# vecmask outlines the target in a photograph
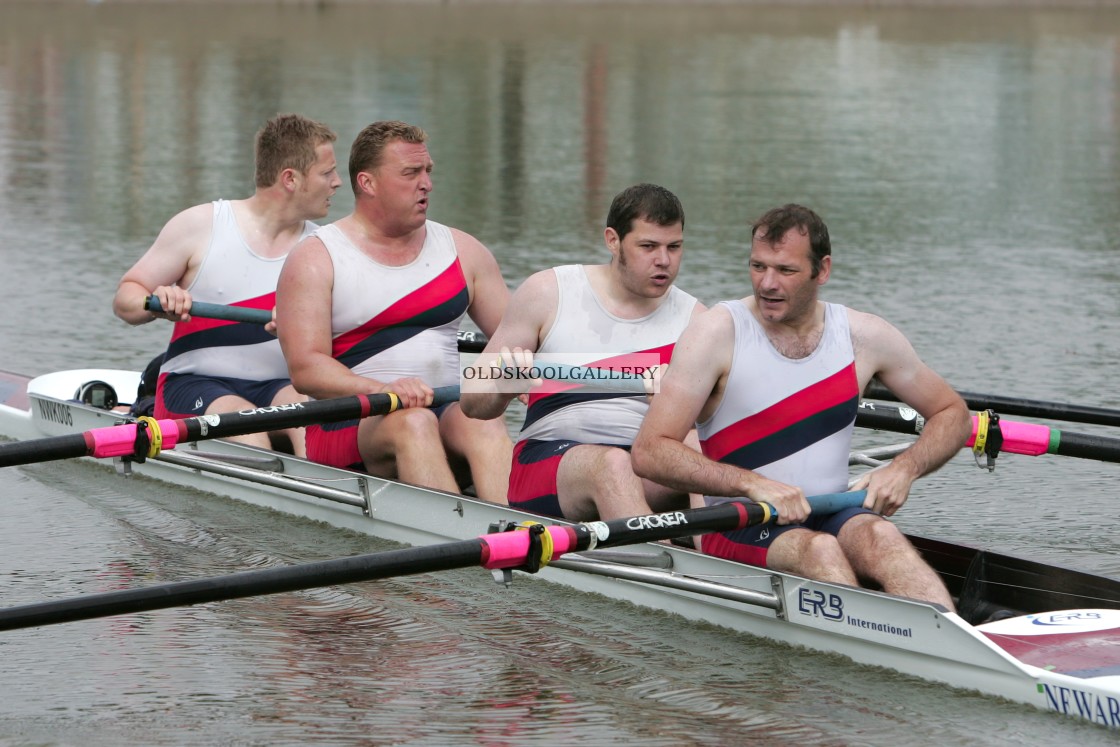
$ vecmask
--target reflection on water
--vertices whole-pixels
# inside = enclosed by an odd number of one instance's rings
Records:
[[[636,180],[660,181],[682,196],[688,216],[682,285],[707,302],[745,294],[745,227],[767,207],[794,199],[813,205],[830,224],[837,259],[826,297],[889,317],[913,339],[920,353],[961,389],[1119,407],[1113,371],[1120,358],[1120,275],[1116,270],[1119,12],[1109,10],[1005,11],[761,8],[731,4],[631,6],[438,4],[18,4],[0,3],[0,297],[0,367],[33,373],[85,364],[139,368],[167,341],[167,326],[125,327],[109,311],[116,282],[172,214],[186,206],[251,190],[253,133],[277,111],[300,111],[337,129],[340,164],[355,133],[375,118],[401,118],[427,128],[436,165],[432,217],[472,232],[494,250],[511,285],[549,264],[603,259],[602,226],[611,195]],[[188,742],[187,730],[201,723],[209,742],[352,741],[387,743],[630,741],[658,744],[901,742],[918,730],[939,741],[989,743],[1042,738],[1100,740],[1100,734],[1032,712],[787,650],[528,583],[506,592],[467,572],[0,635],[0,654],[14,679],[0,708],[0,742],[89,742],[85,721],[97,722],[104,742]],[[2,472],[6,604],[364,551],[371,541],[137,481],[126,483],[84,467]],[[921,485],[897,521],[906,528],[1115,574],[1120,542],[1112,528],[1117,466],[1064,458],[1003,456],[994,475],[974,468],[967,453]],[[350,211],[350,198],[340,192],[331,219]]]

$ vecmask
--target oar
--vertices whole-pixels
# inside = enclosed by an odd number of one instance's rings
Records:
[[[270,310],[258,309],[194,301],[189,314],[197,317],[264,325],[272,321],[272,315]],[[479,332],[475,332],[463,330],[458,332],[458,351],[465,353],[479,353],[483,351],[488,339]],[[145,309],[157,313],[162,313],[162,304],[157,296],[148,296],[145,300]]]
[[[533,572],[563,554],[718,531],[729,531],[774,520],[777,514],[769,504],[735,502],[709,507],[584,524],[548,526],[532,524],[514,530],[484,535],[475,539],[377,553],[292,566],[263,569],[198,580],[183,581],[0,609],[0,631],[255,596],[474,566],[490,569],[520,568]],[[866,491],[810,497],[813,512],[827,513],[862,504]]]
[[[1051,454],[1120,463],[1120,439],[1069,432],[1046,426],[1010,420],[1001,417],[997,423],[1003,442],[996,443],[997,451],[1032,456]],[[876,402],[862,401],[856,416],[856,426],[916,435],[924,428],[924,420],[912,410]],[[972,434],[966,446],[973,447],[979,434],[987,441],[994,432],[990,425],[982,426],[987,415],[972,414]]]
[[[971,409],[980,410],[991,409],[1002,415],[1022,416],[1100,425],[1120,426],[1120,410],[1047,401],[962,391],[957,391]],[[865,394],[866,398],[893,401],[899,401],[898,396],[874,379],[869,385]]]
[[[141,460],[179,443],[229,437],[243,434],[305,426],[310,424],[327,423],[387,414],[400,408],[399,398],[393,392],[320,400],[180,419],[157,420],[149,418],[67,435],[0,444],[0,467],[88,456],[102,458],[133,455]],[[435,388],[432,408],[459,399],[459,386]]]

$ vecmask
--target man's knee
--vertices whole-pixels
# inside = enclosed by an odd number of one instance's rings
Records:
[[[386,439],[398,447],[423,444],[439,439],[439,424],[436,414],[425,408],[406,408],[386,416],[382,422],[377,424],[377,438]],[[373,436],[373,432],[369,431],[369,436]]]
[[[873,555],[881,557],[887,553],[898,552],[908,553],[915,552],[907,539],[893,522],[885,520],[880,517],[868,515],[865,517],[856,517],[863,521],[856,527],[859,545],[868,548]]]
[[[596,457],[597,467],[590,476],[599,487],[604,490],[617,490],[624,485],[629,485],[640,479],[634,473],[629,452],[623,449],[612,447],[599,447],[599,451]]]
[[[847,560],[838,540],[835,536],[822,532],[812,532],[803,540],[802,549],[802,557],[806,562],[819,566],[826,566],[847,565]]]

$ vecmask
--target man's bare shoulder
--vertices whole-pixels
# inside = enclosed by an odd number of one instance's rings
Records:
[[[309,263],[326,263],[333,267],[333,263],[323,241],[317,236],[313,234],[302,238],[289,253],[284,265],[285,267]]]
[[[849,328],[854,342],[870,345],[877,343],[890,343],[903,336],[896,327],[881,316],[871,313],[857,310],[847,307]]]
[[[694,315],[692,324],[700,328],[716,331],[729,329],[733,328],[733,320],[731,311],[725,304],[721,303],[709,307],[705,307],[697,301],[698,310]]]
[[[121,281],[134,281],[151,291],[159,286],[177,283],[185,286],[189,285],[193,271],[202,261],[209,247],[213,233],[214,208],[212,203],[204,203],[180,211],[165,224],[149,249],[125,274]]]
[[[710,308],[695,310],[689,322],[676,345],[677,349],[703,351],[706,356],[713,349],[730,348],[730,342],[734,337],[734,323],[730,310],[721,303]]]
[[[555,305],[558,298],[558,281],[553,268],[535,272],[527,277],[515,290],[514,297],[520,303],[534,302],[538,303],[542,301],[547,302],[543,305]]]
[[[187,236],[196,235],[201,231],[205,229],[205,235],[209,236],[212,231],[215,212],[214,203],[203,203],[185,209],[173,216],[166,224],[160,234],[177,233]]]
[[[460,229],[449,227],[457,251],[461,257],[478,258],[488,258],[493,259],[493,254],[482,242],[472,235]]]
[[[690,319],[694,319],[701,314],[710,310],[711,309],[699,300],[690,294],[688,297],[692,299],[694,303]]]

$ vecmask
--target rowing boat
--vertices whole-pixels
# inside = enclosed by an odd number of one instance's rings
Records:
[[[1120,724],[1120,581],[932,539],[910,537],[958,599],[956,614],[935,605],[872,591],[818,582],[706,556],[688,549],[657,544],[590,552],[555,560],[538,573],[542,579],[811,650],[841,654],[863,664],[884,667],[948,685],[994,695],[1114,728]],[[430,490],[320,465],[287,455],[221,440],[182,444],[144,460],[114,459],[118,472],[141,474],[402,543],[420,545],[474,538],[494,527],[541,518],[463,495]],[[128,414],[100,408],[137,390],[139,373],[110,369],[61,371],[34,378],[0,371],[0,435],[23,441],[79,433],[127,421]],[[510,571],[494,572],[504,584],[514,581]]]

